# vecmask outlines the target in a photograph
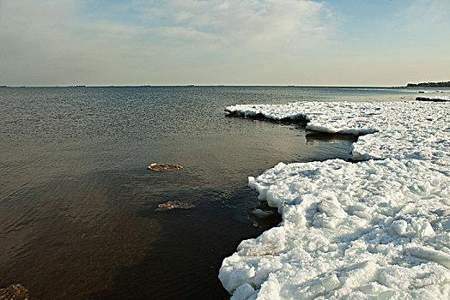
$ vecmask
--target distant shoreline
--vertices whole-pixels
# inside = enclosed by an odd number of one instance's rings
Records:
[[[97,85],[75,86],[68,86],[64,85],[58,86],[5,86],[0,86],[0,88],[243,88],[248,87],[275,88],[335,88],[350,89],[348,88],[357,89],[393,89],[406,88],[406,86],[331,86],[309,85]]]
[[[450,87],[450,81],[446,81],[448,82],[430,82],[412,83],[408,83],[406,87],[408,88],[423,87]]]
[[[221,87],[219,88],[254,87],[263,87],[268,88],[272,87],[283,88],[337,88],[368,89],[394,89],[417,88],[450,88],[450,81],[445,82],[431,82],[409,83],[403,86],[363,86],[343,85],[341,86],[335,85],[261,85],[256,84],[250,85],[246,85],[232,84],[228,85],[220,84],[203,85],[201,84],[197,85],[193,84],[167,85],[38,85],[34,86],[20,85],[0,85],[0,88],[206,88],[214,88]]]

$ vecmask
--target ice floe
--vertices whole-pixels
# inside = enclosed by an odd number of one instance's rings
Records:
[[[249,177],[249,186],[259,191],[259,199],[278,209],[283,218],[281,224],[265,232],[257,238],[242,241],[235,253],[223,261],[219,276],[223,285],[232,295],[232,299],[377,299],[402,299],[407,298],[426,299],[450,299],[450,105],[446,103],[409,102],[368,102],[364,103],[304,102],[281,105],[239,105],[226,108],[229,114],[250,118],[256,116],[274,120],[307,120],[306,129],[316,131],[359,135],[359,139],[354,145],[353,154],[357,164],[337,159],[320,162],[279,164],[256,178]]]

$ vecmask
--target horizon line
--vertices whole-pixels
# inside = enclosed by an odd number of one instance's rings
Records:
[[[85,84],[80,84],[68,85],[62,84],[60,85],[0,85],[0,88],[115,88],[138,87],[142,88],[159,87],[288,87],[311,88],[406,88],[408,84],[402,85],[334,85],[309,85],[287,84],[120,84],[116,85],[112,84]]]

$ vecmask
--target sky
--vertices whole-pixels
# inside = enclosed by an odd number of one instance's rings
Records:
[[[119,0],[0,0],[0,85],[139,85],[143,84],[162,85],[194,84],[213,85],[325,85],[382,86],[403,85],[410,82],[450,80],[450,0],[444,0],[195,0]]]

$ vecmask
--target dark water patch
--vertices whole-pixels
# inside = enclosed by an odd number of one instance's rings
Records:
[[[416,97],[416,101],[429,102],[450,102],[449,98],[429,97]]]
[[[339,141],[355,143],[358,139],[359,138],[356,136],[351,134],[331,133],[312,131],[308,131],[306,135],[306,140],[308,141],[312,141],[317,140],[327,142]]]
[[[135,217],[132,200],[133,190],[128,189],[125,181],[109,173],[68,180],[54,181],[42,186],[30,188],[21,192],[19,199],[8,199],[0,203],[1,219],[1,234],[2,246],[5,250],[0,255],[2,282],[21,282],[29,289],[32,297],[36,299],[84,299],[93,291],[103,289],[111,280],[113,269],[119,265],[130,264],[145,255],[148,246],[158,233],[158,224],[148,219]],[[120,203],[113,200],[117,197],[121,199]]]
[[[162,232],[166,233],[153,243],[148,254],[139,264],[119,269],[114,279],[114,288],[92,296],[92,299],[226,299],[230,297],[222,287],[217,277],[222,260],[231,253],[243,239],[252,238],[274,225],[267,222],[258,227],[248,226],[249,219],[246,213],[251,207],[257,205],[256,196],[249,189],[245,188],[230,195],[221,195],[221,191],[201,191],[197,194],[184,194],[183,197],[199,198],[199,194],[207,199],[200,199],[200,205],[190,210],[175,210],[166,212],[157,216]],[[155,218],[154,213],[150,210],[139,215],[145,215],[149,218]]]

